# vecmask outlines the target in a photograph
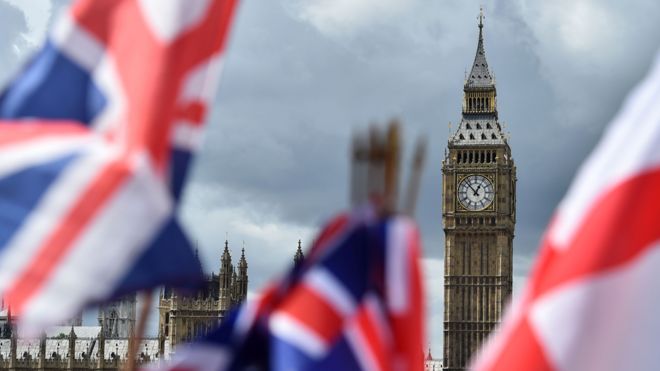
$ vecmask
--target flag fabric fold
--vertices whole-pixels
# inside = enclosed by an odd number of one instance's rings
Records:
[[[502,326],[474,364],[476,370],[652,370],[658,368],[656,347],[660,340],[660,295],[660,277],[658,270],[660,261],[660,53],[650,72],[629,96],[609,126],[600,142],[581,168],[546,232],[534,270],[521,297],[507,314]]]
[[[212,97],[236,0],[165,1],[147,0],[82,0],[75,3],[54,27],[45,45],[0,95],[0,229],[0,293],[26,328],[34,330],[71,318],[87,304],[104,300],[135,290],[162,284],[176,285],[189,284],[202,277],[201,268],[176,217],[176,206],[192,155],[199,146],[205,114]]]
[[[158,370],[217,371],[251,369],[264,370],[421,370],[424,366],[423,355],[424,333],[424,305],[419,263],[420,254],[419,237],[414,222],[404,217],[378,217],[370,207],[336,217],[323,229],[302,265],[296,267],[279,283],[269,288],[256,299],[244,304],[225,318],[219,328],[203,339],[180,347],[171,361],[151,367]]]

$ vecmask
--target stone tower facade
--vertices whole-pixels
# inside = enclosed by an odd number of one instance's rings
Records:
[[[216,327],[223,318],[228,310],[246,299],[248,286],[248,266],[244,248],[235,270],[227,240],[221,257],[219,275],[213,274],[207,276],[205,286],[196,293],[185,295],[179,293],[167,287],[161,290],[159,301],[159,346],[165,354],[173,351],[179,344],[190,341],[206,334]]]
[[[483,36],[483,15],[480,15],[478,44],[473,66],[465,81],[461,123],[449,139],[447,152],[443,164],[443,223],[445,235],[444,318],[444,368],[450,370],[464,370],[484,340],[499,322],[503,308],[512,293],[512,242],[514,237],[516,194],[516,169],[507,139],[503,132],[498,118],[495,80],[490,71],[486,59]]]
[[[103,306],[99,308],[98,323],[102,329],[104,337],[113,339],[130,337],[134,329],[136,321],[136,294],[131,294]]]

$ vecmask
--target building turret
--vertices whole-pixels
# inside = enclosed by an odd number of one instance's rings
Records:
[[[473,91],[479,88],[486,90],[495,89],[495,80],[489,69],[485,53],[483,33],[483,12],[481,12],[479,18],[479,25],[478,23],[479,32],[477,49],[472,67],[470,73],[467,77],[465,82],[464,91],[472,90]],[[476,104],[473,108],[478,108]],[[484,109],[488,107],[480,107]]]
[[[75,345],[77,336],[76,336],[73,325],[72,327],[71,325],[71,329],[69,333],[68,340],[68,350],[67,367],[70,371],[74,369],[75,357]]]
[[[464,93],[462,109],[462,118],[457,131],[450,140],[450,145],[459,146],[484,145],[503,145],[506,141],[499,122],[496,97],[497,97],[495,79],[489,68],[484,47],[483,26],[483,11],[479,17],[479,32],[477,48],[472,68],[466,78],[464,86]],[[477,162],[473,157],[472,161]]]
[[[226,239],[223,253],[221,257],[221,263],[219,275],[219,295],[221,302],[227,300],[231,301],[231,294],[232,282],[234,271],[232,263],[231,256],[228,246],[228,242]]]
[[[198,248],[195,248],[194,251],[194,255],[197,262],[201,267],[202,265],[201,260],[199,256],[199,252]]]
[[[303,261],[304,260],[304,256],[301,245],[301,240],[299,240],[298,243],[297,249],[293,259],[294,263],[295,266],[299,266]]]
[[[247,269],[248,271],[248,265],[247,261],[245,257],[245,248],[243,247],[240,259],[238,265],[238,274],[236,284],[237,289],[236,294],[236,298],[238,302],[245,300],[247,296],[248,276]]]
[[[99,331],[97,338],[98,343],[97,362],[97,368],[102,371],[105,366],[105,336],[103,331]]]
[[[39,342],[38,364],[38,369],[42,370],[45,368],[46,352],[46,340],[47,336],[45,332],[42,332]]]
[[[2,327],[1,331],[2,333],[0,337],[3,338],[10,338],[13,332],[13,321],[11,311],[11,307],[10,305],[7,309],[6,321]]]
[[[13,370],[16,366],[17,358],[17,336],[16,331],[12,331],[10,338],[10,349],[9,368]]]
[[[236,270],[233,266],[232,269],[232,280],[231,293],[232,305],[236,302],[238,302],[238,284],[237,286],[238,276]]]

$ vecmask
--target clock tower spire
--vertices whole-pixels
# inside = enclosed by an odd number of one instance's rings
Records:
[[[463,370],[484,340],[499,322],[504,307],[512,292],[512,245],[515,224],[516,170],[507,138],[502,131],[498,116],[496,84],[486,59],[483,32],[484,11],[480,11],[478,27],[479,31],[477,47],[472,68],[466,78],[463,90],[463,99],[461,119],[455,132],[450,135],[447,153],[443,162],[443,225],[445,234],[444,319],[444,368],[451,370]]]

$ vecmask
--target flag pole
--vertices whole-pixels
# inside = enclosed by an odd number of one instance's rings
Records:
[[[351,162],[351,206],[356,207],[365,203],[368,199],[368,193],[367,189],[368,177],[369,158],[368,139],[363,135],[356,133],[353,137],[353,144]]]
[[[405,198],[403,210],[404,213],[409,216],[414,216],[421,180],[421,176],[423,171],[423,167],[426,154],[426,142],[423,137],[419,137],[416,146],[413,160],[412,169],[408,183]]]
[[[370,129],[369,138],[369,148],[368,185],[368,197],[380,204],[384,201],[383,199],[385,187],[385,160],[386,144],[385,139],[381,131],[376,125],[372,125]]]
[[[398,120],[392,120],[388,128],[386,142],[386,146],[384,152],[385,167],[384,180],[384,209],[386,214],[391,214],[396,212],[397,206],[400,160],[400,132]]]
[[[135,371],[136,368],[137,354],[139,352],[140,340],[144,338],[144,335],[152,301],[152,293],[149,289],[140,293],[139,295],[142,299],[143,304],[136,324],[136,329],[130,334],[129,346],[126,365],[125,363],[124,371]]]
[[[399,208],[398,200],[402,183],[399,178],[401,170],[401,127],[398,120],[393,119],[384,133],[375,125],[371,125],[367,135],[354,134],[350,159],[351,163],[350,200],[353,207],[358,205],[368,200],[375,201],[384,215],[394,214],[398,211],[410,216],[414,215],[422,176],[426,149],[426,142],[423,137],[419,138],[416,145],[406,190],[400,195],[403,196],[401,208]]]

